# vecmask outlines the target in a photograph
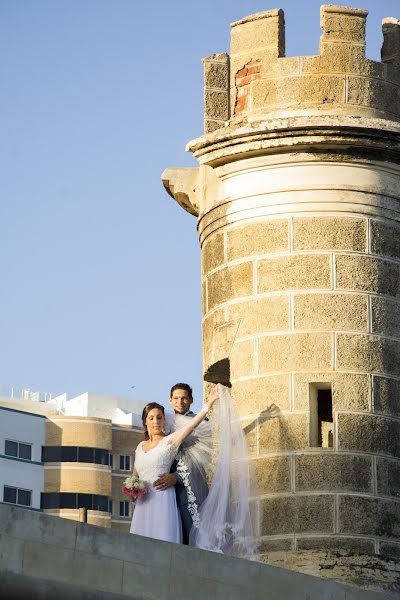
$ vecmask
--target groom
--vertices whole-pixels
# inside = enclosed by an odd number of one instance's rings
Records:
[[[192,517],[188,509],[188,499],[186,489],[180,476],[177,470],[177,460],[172,465],[170,473],[161,474],[153,484],[157,489],[164,490],[175,485],[177,504],[181,516],[183,535],[183,543],[187,545],[189,542],[189,535],[192,524]],[[169,402],[176,413],[190,417],[194,417],[195,413],[191,410],[191,406],[193,399],[192,389],[187,383],[177,383],[171,389]],[[201,498],[197,498],[198,506],[203,502],[209,490],[203,489]]]

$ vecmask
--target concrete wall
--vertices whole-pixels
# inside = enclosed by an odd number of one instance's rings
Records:
[[[228,557],[213,553],[73,522],[18,508],[0,505],[0,597],[12,600],[79,599],[91,600],[132,598],[144,600],[229,600],[303,600],[393,600],[400,595],[393,589],[385,593],[375,593],[257,563]]]

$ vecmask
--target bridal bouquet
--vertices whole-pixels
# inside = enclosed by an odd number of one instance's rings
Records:
[[[122,488],[122,492],[127,496],[133,501],[134,501],[143,496],[147,494],[149,487],[147,482],[142,480],[137,476],[131,476],[125,480]]]

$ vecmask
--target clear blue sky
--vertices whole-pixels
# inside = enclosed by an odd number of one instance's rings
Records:
[[[162,402],[172,384],[180,380],[191,382],[199,399],[202,388],[200,281],[200,257],[195,218],[182,210],[163,190],[160,175],[165,167],[194,165],[194,159],[183,151],[187,141],[202,134],[202,56],[229,50],[229,23],[249,14],[281,6],[285,10],[287,55],[317,54],[319,35],[319,0],[283,0],[275,5],[264,1],[214,0],[158,0],[146,2],[131,0],[0,0],[0,272],[0,382],[56,393],[93,391]],[[369,9],[367,56],[378,60],[382,41],[381,21],[384,16],[400,16],[399,0],[348,0],[351,6]]]

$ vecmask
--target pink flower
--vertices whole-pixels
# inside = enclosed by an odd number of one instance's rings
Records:
[[[149,486],[147,482],[139,480],[135,482],[136,486],[127,488],[125,484],[122,488],[122,492],[127,496],[133,501],[137,500],[137,499],[142,497],[148,493]]]

